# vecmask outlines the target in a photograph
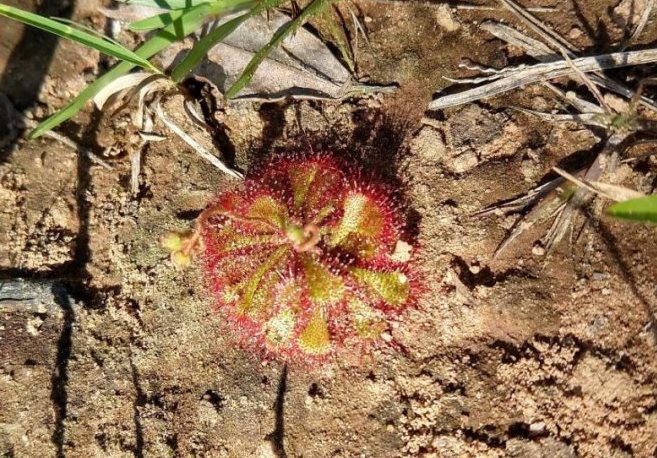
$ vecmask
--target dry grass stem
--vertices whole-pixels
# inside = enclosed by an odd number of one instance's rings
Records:
[[[640,197],[644,197],[644,194],[626,187],[606,183],[599,181],[590,182],[585,180],[580,179],[557,167],[553,167],[552,170],[569,181],[580,187],[611,200],[616,201],[620,201]]]
[[[604,107],[604,101],[594,84],[629,98],[634,97],[634,91],[601,73],[595,73],[605,69],[653,62],[654,56],[645,61],[640,57],[636,62],[623,65],[614,63],[609,66],[601,63],[600,68],[585,69],[580,66],[580,61],[573,52],[575,47],[531,14],[525,9],[511,0],[499,0],[502,5],[516,15],[545,41],[547,45],[524,34],[506,25],[491,21],[483,22],[482,28],[509,44],[520,47],[529,55],[544,63],[557,63],[569,65],[584,83],[599,100],[605,111],[609,111],[608,107]],[[483,72],[493,75],[486,77],[459,79],[448,79],[452,82],[477,84],[497,79],[497,84],[493,83],[436,99],[429,106],[429,110],[436,110],[474,101],[538,81],[534,80],[529,83],[523,81],[523,70],[529,71],[534,67],[525,65],[516,67]],[[641,102],[648,107],[657,111],[657,103],[646,97],[642,97]],[[582,99],[573,101],[574,106],[583,108],[592,105]],[[611,54],[589,57],[604,60]],[[582,77],[584,72],[595,72],[588,78]],[[513,84],[515,78],[519,78],[522,82],[517,85]],[[547,80],[554,77],[543,78],[544,85],[550,84]],[[573,60],[572,66],[568,62],[569,58]],[[500,89],[509,86],[511,89]],[[505,75],[510,80],[505,80]]]
[[[167,117],[161,107],[159,101],[154,103],[155,112],[160,120],[174,133],[186,143],[198,154],[223,172],[237,179],[243,179],[243,175],[224,164],[219,158],[214,155],[195,140],[180,127]]]
[[[655,0],[647,0],[646,5],[636,26],[628,41],[630,43],[636,40],[641,35],[645,28],[652,14],[653,10],[655,6]]]
[[[476,101],[480,99],[498,95],[520,87],[561,77],[570,75],[575,72],[568,61],[564,60],[543,63],[512,69],[507,76],[496,81],[458,93],[440,97],[430,103],[428,109],[432,111]],[[571,64],[578,68],[581,72],[585,73],[657,62],[657,48],[638,51],[620,52],[573,59]]]
[[[455,3],[447,1],[412,0],[372,0],[376,3],[382,3],[403,4],[407,5],[411,3],[415,5],[420,5],[430,7],[438,7],[443,5],[447,5],[451,8],[462,10],[487,11],[498,11],[503,9],[499,7],[490,5],[478,5],[466,3]],[[555,7],[529,7],[528,11],[539,13],[551,13],[561,11]]]

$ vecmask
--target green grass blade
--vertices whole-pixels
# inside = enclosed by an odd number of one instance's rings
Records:
[[[280,27],[274,34],[271,40],[256,53],[246,66],[236,81],[226,92],[225,97],[229,99],[237,95],[251,80],[258,67],[271,51],[271,50],[279,45],[287,36],[295,31],[299,28],[309,19],[326,11],[332,0],[313,0],[297,17]],[[263,9],[256,6],[257,11],[258,13]]]
[[[203,4],[189,9],[177,20],[167,26],[137,49],[135,53],[143,58],[150,58],[174,42],[181,39],[197,30],[203,23],[208,14],[208,4]],[[37,138],[45,132],[52,129],[76,114],[84,105],[87,101],[93,97],[104,87],[115,79],[131,70],[135,66],[127,62],[122,62],[114,68],[89,85],[74,99],[62,109],[38,125],[30,134],[30,138]]]
[[[142,20],[131,23],[128,28],[133,31],[140,32],[152,30],[166,26],[182,14],[187,10],[172,10],[168,12],[159,14]],[[256,0],[215,0],[209,4],[210,14],[217,15],[230,13],[244,9],[249,8],[258,1]]]
[[[67,18],[57,17],[49,17],[53,20],[80,30],[86,32],[99,38],[105,40],[118,46],[122,46],[119,42],[108,36],[96,30],[91,27],[76,22]]]
[[[186,10],[173,10],[168,12],[155,15],[145,19],[133,22],[128,25],[128,29],[137,32],[143,32],[157,29],[165,27],[183,15]]]
[[[643,197],[619,202],[612,205],[606,209],[606,213],[612,216],[619,218],[637,221],[657,223],[657,195],[650,195],[652,196]]]
[[[247,19],[251,16],[247,13],[222,24],[196,43],[181,62],[174,68],[171,74],[171,78],[178,83],[186,74],[198,65],[212,47],[225,38]]]
[[[155,67],[145,58],[118,44],[82,30],[60,22],[27,11],[1,4],[0,5],[0,15],[33,27],[38,28],[67,39],[77,42],[134,65],[139,66],[154,72],[160,73],[160,70]]]
[[[116,0],[121,3],[146,6],[156,8],[171,10],[186,9],[204,4],[213,3],[213,0]]]

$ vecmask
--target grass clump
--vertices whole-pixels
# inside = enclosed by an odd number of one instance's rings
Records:
[[[59,125],[79,112],[85,104],[109,84],[136,67],[140,67],[149,72],[164,75],[176,84],[192,72],[212,47],[226,38],[248,19],[290,2],[283,0],[124,0],[123,3],[153,7],[164,11],[147,18],[130,23],[128,29],[138,32],[151,32],[152,36],[136,49],[131,50],[108,37],[73,22],[49,18],[0,3],[0,15],[27,25],[41,29],[92,48],[120,60],[115,67],[91,83],[64,107],[42,122],[30,134],[30,138],[36,138]],[[238,78],[226,92],[226,98],[235,97],[250,81],[258,67],[271,51],[313,17],[326,17],[330,6],[337,0],[311,0],[298,14],[275,32],[269,42],[252,57]],[[169,46],[198,31],[205,25],[229,14],[239,14],[216,27],[195,43],[182,60],[167,74],[150,62],[151,58]],[[329,15],[332,21],[336,20]]]

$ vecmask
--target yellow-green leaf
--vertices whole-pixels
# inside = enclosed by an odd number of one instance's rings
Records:
[[[382,272],[359,268],[352,268],[351,273],[355,279],[365,285],[386,303],[395,307],[403,304],[408,298],[410,286],[407,276],[402,272],[395,271],[389,272]]]
[[[342,244],[350,234],[356,234],[367,237],[374,238],[378,237],[383,229],[384,216],[381,210],[368,196],[358,193],[352,193],[345,198],[344,205],[344,214],[337,228],[333,233],[331,237],[331,243],[333,246]]]
[[[300,164],[290,168],[288,173],[293,194],[294,208],[301,209],[311,184],[315,178],[317,171],[317,166],[311,163],[310,167],[303,164]]]
[[[307,353],[315,355],[320,355],[328,353],[331,348],[330,334],[327,323],[322,313],[320,308],[317,308],[306,326],[299,336],[297,341],[300,349]]]
[[[267,293],[269,288],[265,288],[262,284],[263,279],[267,273],[279,264],[288,252],[288,247],[281,246],[259,266],[251,275],[245,285],[241,300],[237,310],[239,314],[254,314],[254,304],[258,290],[261,289],[260,294]],[[239,266],[234,267],[239,269]]]
[[[337,303],[343,298],[344,290],[344,285],[341,277],[331,272],[312,255],[305,254],[302,258],[302,262],[308,286],[308,292],[311,299],[314,303],[321,305],[328,305]]]
[[[283,229],[286,227],[287,219],[287,213],[285,208],[276,200],[269,196],[263,196],[254,200],[248,210],[247,215],[250,218],[260,220],[276,227]]]

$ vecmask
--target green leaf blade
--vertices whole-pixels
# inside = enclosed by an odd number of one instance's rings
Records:
[[[618,202],[607,208],[605,213],[618,218],[636,221],[657,223],[657,195],[652,195],[644,197]]]
[[[133,22],[128,25],[129,30],[137,32],[144,32],[165,27],[173,22],[184,14],[185,10],[173,10],[168,12],[155,15],[142,20]]]
[[[289,35],[301,27],[309,19],[324,12],[331,3],[332,0],[313,0],[298,16],[282,26],[275,32],[270,41],[257,52],[245,67],[239,77],[226,92],[225,97],[228,99],[235,97],[243,88],[249,84],[258,67],[271,51],[271,50],[280,45],[283,40]],[[278,6],[282,1],[271,0],[264,1],[253,9],[249,14],[253,15],[258,14],[268,8]]]
[[[200,63],[210,50],[213,47],[229,35],[247,19],[251,16],[247,13],[228,21],[215,29],[196,43],[181,62],[172,70],[171,77],[174,81],[179,82],[188,73]]]

